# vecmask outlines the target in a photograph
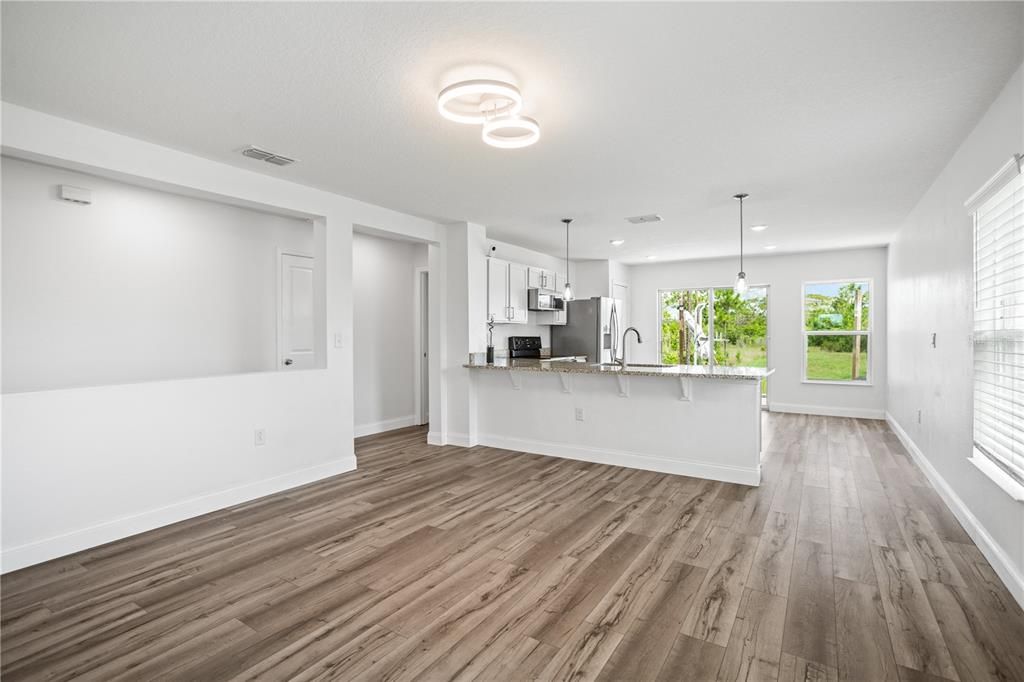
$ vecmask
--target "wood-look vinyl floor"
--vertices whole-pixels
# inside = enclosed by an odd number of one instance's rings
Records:
[[[855,680],[1024,680],[1024,613],[883,422],[776,414],[765,416],[765,482],[757,488],[497,450],[429,447],[419,427],[357,440],[358,471],[2,576],[2,674],[4,681],[62,679],[117,680],[335,679],[354,680]]]

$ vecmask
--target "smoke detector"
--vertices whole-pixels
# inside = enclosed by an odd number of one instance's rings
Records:
[[[250,146],[243,149],[241,153],[247,157],[263,161],[279,166],[285,166],[294,163],[295,159],[287,157],[253,146]]]
[[[646,215],[627,217],[626,219],[629,223],[636,224],[654,223],[662,221],[662,217],[657,214],[648,214]]]

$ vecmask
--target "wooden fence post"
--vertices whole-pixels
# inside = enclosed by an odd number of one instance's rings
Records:
[[[854,346],[852,356],[852,380],[857,380],[859,376],[860,364],[860,342],[861,336],[859,334],[853,336],[854,342]],[[855,331],[861,331],[862,323],[863,291],[858,287],[856,292],[854,314],[854,327]]]

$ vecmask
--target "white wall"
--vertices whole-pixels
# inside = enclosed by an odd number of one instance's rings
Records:
[[[1024,152],[1024,80],[1020,68],[908,217],[890,245],[889,274],[890,298],[888,409],[891,421],[923,459],[926,469],[969,531],[1020,602],[1024,603],[1024,508],[967,461],[972,449],[972,353],[970,342],[973,309],[972,222],[964,207],[964,202],[1015,153]],[[937,333],[937,348],[931,348],[931,333]],[[922,410],[922,422],[917,424],[917,410]]]
[[[2,144],[7,154],[229,203],[315,217],[313,251],[323,266],[325,323],[317,339],[325,347],[326,368],[292,372],[271,372],[4,395],[2,403],[2,571],[7,571],[323,477],[353,469],[352,226],[368,226],[436,244],[444,238],[437,224],[304,186],[4,103],[2,114]],[[267,428],[268,445],[255,448],[253,429]],[[431,291],[432,306],[444,298],[444,290]],[[432,382],[440,368],[431,365]],[[332,342],[340,334],[341,347]]]
[[[277,328],[279,251],[313,254],[313,225],[308,221],[164,192],[4,156],[1,162],[3,178],[3,389],[6,393],[273,370],[278,369]],[[84,207],[57,199],[57,185],[66,184],[91,189],[93,204]]]
[[[588,298],[597,296],[619,298],[623,304],[619,312],[620,326],[624,329],[632,324],[630,313],[632,266],[611,260],[592,260],[574,262],[576,282],[574,284],[578,298]],[[627,295],[621,295],[624,287]]]
[[[744,259],[750,285],[769,285],[769,365],[776,370],[769,380],[768,395],[771,409],[776,410],[875,418],[883,418],[886,402],[886,248],[877,248],[756,257]],[[869,278],[873,280],[873,334],[871,338],[871,384],[832,385],[812,384],[802,382],[803,343],[801,311],[803,281]],[[736,259],[707,260],[637,265],[631,266],[631,321],[644,337],[645,343],[631,348],[637,362],[659,363],[659,289],[706,287],[731,287],[737,267]]]
[[[579,298],[589,298],[597,296],[609,296],[609,261],[605,260],[587,260],[574,262],[575,279],[572,283],[575,295]]]
[[[415,411],[415,331],[418,320],[414,298],[416,267],[426,267],[427,244],[385,238],[356,233],[353,240],[353,353],[357,361],[354,366],[354,416],[356,437],[416,424],[418,420]]]

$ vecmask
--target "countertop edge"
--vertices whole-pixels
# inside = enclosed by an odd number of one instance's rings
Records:
[[[617,376],[637,376],[661,378],[688,378],[741,381],[758,381],[774,373],[774,369],[765,370],[763,374],[752,375],[715,372],[710,374],[705,370],[680,371],[673,368],[665,368],[660,370],[653,368],[630,368],[624,371],[618,368],[594,367],[587,364],[570,362],[558,363],[546,362],[542,360],[536,365],[528,365],[510,366],[504,363],[489,364],[481,363],[465,363],[461,366],[468,369],[477,369],[495,371],[518,371],[529,372],[583,374]]]

